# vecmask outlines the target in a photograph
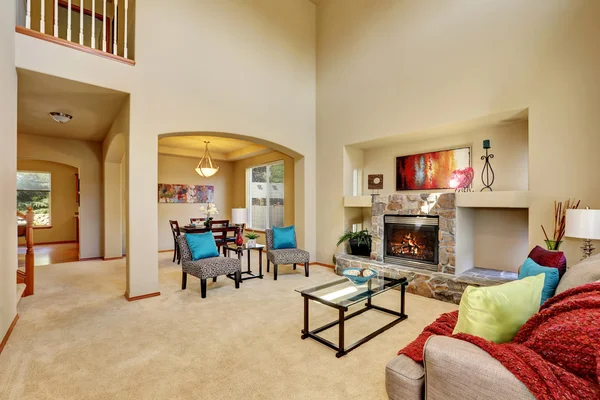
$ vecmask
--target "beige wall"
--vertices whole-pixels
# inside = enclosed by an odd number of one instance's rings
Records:
[[[78,211],[78,205],[76,201],[76,175],[79,171],[75,167],[55,162],[31,160],[17,160],[17,170],[22,171],[49,172],[51,175],[51,193],[50,208],[51,228],[41,228],[35,229],[34,236],[35,243],[48,243],[76,241],[76,221],[74,216]],[[24,244],[26,239],[20,238],[19,243]]]
[[[2,146],[0,152],[0,184],[3,190],[0,199],[0,342],[4,337],[16,314],[16,287],[17,249],[17,237],[15,231],[16,205],[16,169],[17,83],[17,77],[15,67],[15,45],[14,36],[15,2],[10,1],[4,3],[0,15],[0,77],[0,133],[2,137]]]
[[[131,115],[127,157],[129,182],[128,229],[128,295],[135,296],[158,291],[158,218],[156,197],[158,136],[166,133],[215,132],[237,135],[294,157],[296,161],[295,221],[299,234],[299,243],[315,256],[316,242],[316,140],[315,136],[316,100],[316,25],[314,4],[305,0],[274,1],[270,0],[226,0],[207,2],[147,0],[136,4],[136,67],[130,66],[15,33],[17,67],[130,93]],[[174,47],[171,37],[180,37],[186,39]],[[160,21],[160,30],[168,35],[156,34],[156,21]]]
[[[198,175],[195,170],[199,160],[191,158],[163,155],[158,155],[158,183],[200,185],[211,185],[215,186],[214,202],[220,213],[213,218],[218,219],[231,219],[231,211],[232,205],[234,166],[231,162],[218,161],[219,171],[213,176],[209,178],[204,178]],[[177,220],[180,226],[189,224],[190,217],[205,217],[198,211],[202,204],[196,203],[158,203],[158,250],[164,250],[173,249],[173,240],[168,220]],[[158,202],[158,190],[153,198]]]
[[[600,159],[596,154],[600,145],[598,105],[600,101],[600,54],[597,50],[600,46],[600,2],[580,0],[565,1],[561,0],[529,1],[513,0],[478,2],[459,0],[443,2],[432,0],[391,1],[387,2],[328,0],[318,7],[317,82],[317,138],[318,170],[328,172],[318,176],[318,260],[327,260],[335,250],[335,240],[345,222],[340,199],[343,194],[343,146],[363,141],[408,133],[444,124],[472,119],[507,110],[529,108],[529,187],[532,201],[529,216],[529,248],[544,241],[539,225],[551,223],[553,201],[575,196],[593,208],[600,208],[600,189],[590,174],[600,168]],[[580,240],[567,239],[564,246],[571,265],[580,258]]]
[[[103,256],[103,200],[102,163],[102,144],[97,142],[61,139],[19,133],[17,150],[18,160],[39,160],[64,163],[79,169],[80,185],[80,240],[79,249],[81,258],[90,258]]]

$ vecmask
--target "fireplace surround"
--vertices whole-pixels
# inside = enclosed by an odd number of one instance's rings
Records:
[[[455,193],[423,193],[421,194],[407,194],[379,195],[373,197],[372,208],[372,228],[373,242],[371,259],[401,268],[408,267],[415,270],[421,270],[454,274],[456,262],[455,257],[456,244],[455,240],[456,216]],[[401,218],[397,221],[406,222],[405,218],[418,217],[419,231],[414,227],[405,227],[404,236],[411,234],[407,241],[414,240],[413,236],[426,236],[417,238],[417,246],[428,245],[433,253],[421,254],[416,257],[406,257],[409,252],[421,252],[414,249],[415,243],[404,244],[403,250],[405,254],[387,254],[389,250],[398,253],[398,249],[402,247],[402,242],[394,249],[388,249],[386,239],[391,233],[391,228],[386,228],[386,222],[394,221],[394,217]],[[437,245],[430,242],[437,241]],[[424,239],[428,243],[422,243]]]
[[[384,229],[383,234],[384,251],[383,258],[384,262],[393,264],[416,267],[434,271],[438,271],[439,253],[439,217],[436,215],[384,215]]]

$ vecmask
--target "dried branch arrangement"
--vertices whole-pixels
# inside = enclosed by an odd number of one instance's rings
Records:
[[[565,233],[566,221],[566,211],[569,209],[576,209],[579,207],[580,201],[568,199],[566,202],[554,202],[554,227],[553,232],[552,241],[549,238],[545,229],[543,225],[541,226],[547,243],[552,242],[554,243],[554,250],[558,250],[559,245],[563,238]]]

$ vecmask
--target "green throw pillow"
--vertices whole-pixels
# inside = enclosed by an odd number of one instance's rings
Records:
[[[467,287],[460,301],[458,321],[453,334],[462,333],[474,335],[496,343],[510,342],[524,323],[532,316],[539,311],[542,292],[544,285],[545,275],[541,272],[539,275],[530,277],[496,286],[486,287]]]

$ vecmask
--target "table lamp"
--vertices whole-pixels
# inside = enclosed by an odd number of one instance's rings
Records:
[[[240,226],[247,223],[247,208],[232,208],[232,223],[236,225]],[[237,246],[242,246],[244,241],[241,233],[241,229],[238,228],[235,242]]]
[[[600,239],[600,210],[593,210],[588,208],[584,209],[568,209],[566,213],[566,223],[565,236],[584,239],[584,245],[581,247],[583,251],[583,256],[582,260],[591,256],[594,248],[590,241]]]

